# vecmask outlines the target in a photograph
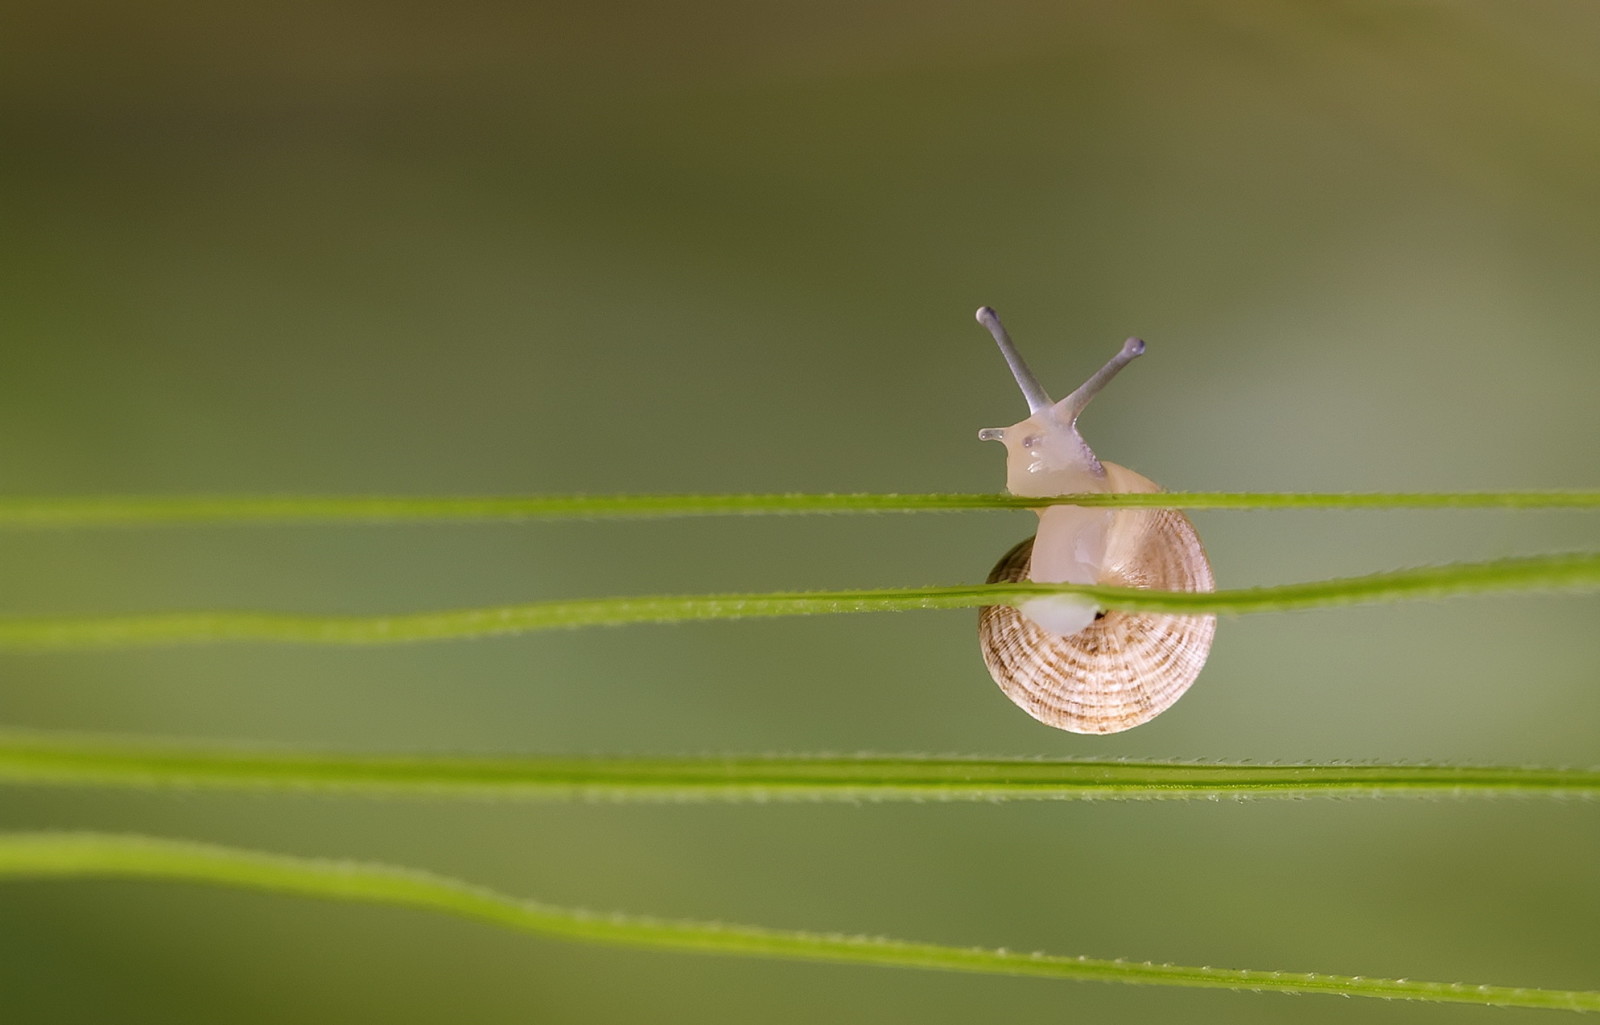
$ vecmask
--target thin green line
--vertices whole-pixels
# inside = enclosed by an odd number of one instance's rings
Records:
[[[1600,589],[1600,553],[1571,553],[1385,572],[1359,577],[1205,593],[1031,583],[842,591],[598,598],[380,616],[328,616],[239,611],[210,611],[145,615],[14,619],[0,620],[0,647],[53,649],[254,641],[312,644],[369,645],[468,638],[592,626],[868,612],[972,608],[1061,594],[1088,595],[1104,608],[1200,615],[1272,612],[1502,592]]]
[[[0,877],[25,879],[130,878],[179,880],[342,901],[424,909],[554,938],[668,950],[790,960],[1152,985],[1337,995],[1467,1004],[1600,1011],[1600,993],[1305,973],[1184,966],[946,946],[884,939],[594,913],[521,900],[457,880],[415,870],[377,864],[304,858],[149,837],[84,833],[15,833],[0,836]]]
[[[694,800],[753,801],[1176,799],[1255,796],[1304,798],[1313,796],[1600,797],[1600,770],[1434,765],[1264,765],[1103,760],[1048,760],[903,756],[495,757],[331,754],[216,745],[195,746],[111,738],[0,732],[0,784],[67,785],[155,790],[164,788],[330,792],[365,797],[480,797],[514,799]]]
[[[1168,492],[1157,494],[1085,494],[1040,499],[1000,494],[699,494],[487,496],[281,495],[16,497],[0,498],[0,528],[151,526],[198,524],[374,523],[666,517],[721,515],[782,515],[910,512],[1026,508],[1052,504],[1207,509],[1579,508],[1600,508],[1600,490],[1536,490],[1522,491],[1430,493],[1336,493]]]

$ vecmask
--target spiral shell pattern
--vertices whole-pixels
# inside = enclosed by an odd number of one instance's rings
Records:
[[[1012,701],[1040,722],[1075,733],[1104,734],[1124,731],[1148,721],[1172,705],[1196,679],[1208,656],[1216,625],[1215,617],[1109,610],[1082,631],[1069,636],[1043,629],[1012,606],[990,606],[980,609],[979,627],[981,650],[992,677]],[[1098,583],[1103,585],[1189,591],[1214,591],[1212,572],[1193,526],[1180,511],[1162,509],[1118,509]],[[1034,540],[1031,536],[1006,553],[988,576],[990,584],[1027,579]]]

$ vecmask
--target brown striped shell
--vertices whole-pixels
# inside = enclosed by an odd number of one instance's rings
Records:
[[[1043,629],[1012,606],[990,606],[980,609],[979,628],[982,655],[993,678],[1012,701],[1040,722],[1075,733],[1102,734],[1124,731],[1148,721],[1172,705],[1199,675],[1209,652],[1216,625],[1215,616],[1190,616],[1110,610],[1100,615],[1091,625],[1070,636]],[[1118,509],[1110,527],[1106,557],[1097,582],[1103,585],[1192,591],[1214,591],[1214,578],[1195,530],[1183,513],[1167,509]],[[1034,540],[1031,536],[1007,552],[988,577],[990,583],[1027,580]]]

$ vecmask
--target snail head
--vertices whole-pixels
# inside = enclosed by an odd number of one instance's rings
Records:
[[[1030,408],[1030,417],[1006,428],[988,428],[979,432],[980,439],[1002,441],[1007,447],[1007,487],[1012,494],[1043,497],[1078,492],[1106,491],[1104,468],[1077,430],[1077,420],[1090,401],[1121,369],[1144,352],[1144,341],[1129,337],[1117,354],[1069,396],[1053,402],[1024,362],[993,308],[981,307],[975,317],[994,338]]]

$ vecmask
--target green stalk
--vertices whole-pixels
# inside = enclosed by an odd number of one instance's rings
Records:
[[[1296,584],[1201,593],[1092,586],[1023,583],[845,591],[598,598],[379,616],[331,616],[235,611],[0,620],[0,648],[62,649],[251,641],[311,644],[368,645],[467,638],[591,626],[867,612],[950,609],[1012,603],[1053,593],[1091,596],[1103,608],[1199,615],[1274,612],[1476,594],[1600,588],[1600,553],[1570,553],[1384,572],[1364,576]]]
[[[678,951],[803,961],[1168,986],[1340,995],[1450,1003],[1589,1011],[1600,1010],[1600,992],[1553,990],[1308,973],[1184,966],[946,946],[873,938],[592,913],[521,900],[457,880],[415,870],[368,863],[321,860],[140,836],[45,832],[0,834],[0,879],[131,878],[179,880],[350,902],[390,905],[428,910],[554,938]]]
[[[668,517],[719,515],[780,515],[908,512],[1029,508],[1052,504],[1204,509],[1600,508],[1600,489],[1432,493],[1272,493],[1246,492],[1070,495],[1042,499],[996,494],[721,494],[465,496],[306,495],[13,497],[0,499],[0,528],[159,526],[198,524],[374,523]]]
[[[1549,797],[1600,797],[1600,769],[1425,765],[1264,765],[1103,760],[1056,760],[903,756],[497,757],[358,755],[148,742],[113,738],[0,732],[0,784],[57,784],[149,790],[198,789],[336,793],[362,797],[442,798],[770,801],[958,801],[1352,796]]]

